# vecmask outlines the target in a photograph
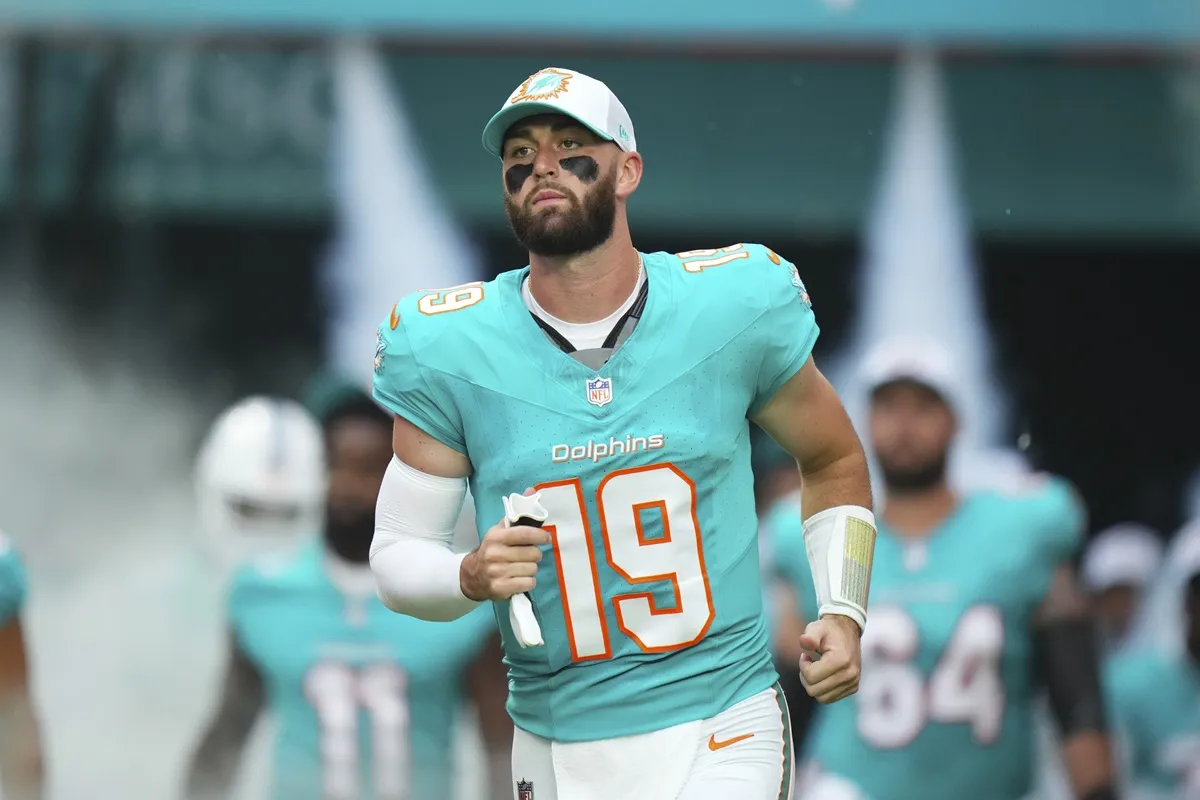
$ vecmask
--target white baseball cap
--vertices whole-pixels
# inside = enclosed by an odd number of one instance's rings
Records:
[[[1086,551],[1082,566],[1082,576],[1085,584],[1093,591],[1102,591],[1117,586],[1126,585],[1138,587],[1145,586],[1157,571],[1163,556],[1163,546],[1158,536],[1150,528],[1132,523],[1123,523],[1107,529],[1096,536]]]
[[[869,351],[863,362],[862,373],[866,390],[870,393],[887,384],[903,381],[907,381],[924,386],[934,391],[952,408],[956,406],[955,373],[952,359],[948,351],[934,341],[913,339],[893,339],[882,342]]]
[[[521,119],[541,114],[561,114],[573,118],[603,139],[614,142],[623,150],[630,152],[637,150],[634,130],[628,112],[616,96],[603,82],[578,72],[563,68],[547,67],[529,76],[509,97],[503,106],[486,124],[482,136],[484,148],[493,155],[500,156],[506,132]]]

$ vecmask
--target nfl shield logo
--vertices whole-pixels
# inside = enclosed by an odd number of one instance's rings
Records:
[[[587,393],[588,402],[598,407],[602,407],[612,401],[612,383],[611,379],[598,377],[586,381]]]
[[[528,781],[520,780],[517,784],[517,800],[534,800],[533,787],[533,783]]]

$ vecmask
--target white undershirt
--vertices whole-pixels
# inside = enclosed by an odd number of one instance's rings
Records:
[[[608,316],[598,321],[583,323],[573,323],[560,320],[544,310],[533,296],[528,278],[523,282],[521,291],[523,300],[529,311],[546,323],[560,334],[578,350],[585,350],[601,347],[619,319],[634,305],[645,278],[645,273],[639,262],[638,276],[634,289],[626,300]]]

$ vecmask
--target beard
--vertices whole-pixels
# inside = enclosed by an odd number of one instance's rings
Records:
[[[561,187],[545,184],[537,187],[528,194],[531,201],[538,191],[547,189],[560,192],[567,197],[570,207],[563,209],[558,208],[536,213],[528,203],[523,206],[517,204],[510,195],[506,195],[505,203],[509,224],[516,239],[530,253],[548,257],[568,256],[593,250],[605,242],[613,235],[616,213],[616,199],[615,194],[616,172],[615,168],[607,175],[600,177],[584,195],[582,201]]]
[[[945,480],[948,456],[946,452],[942,452],[925,463],[912,466],[897,466],[882,458],[878,459],[887,489],[894,494],[913,494],[933,489]]]
[[[375,509],[370,507],[358,509],[344,508],[326,509],[324,536],[328,547],[338,556],[345,561],[356,564],[363,564],[368,562],[375,524]]]

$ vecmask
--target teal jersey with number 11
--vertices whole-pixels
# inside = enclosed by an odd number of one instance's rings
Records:
[[[482,607],[452,623],[440,624],[392,614],[374,595],[354,597],[343,595],[328,576],[321,546],[314,544],[288,560],[244,566],[236,575],[227,610],[238,645],[264,678],[269,712],[276,722],[271,797],[277,800],[320,800],[331,797],[376,800],[451,796],[454,778],[452,758],[456,718],[462,703],[466,671],[496,629],[489,610]]]
[[[762,245],[738,245],[716,250],[642,254],[649,294],[637,328],[600,370],[593,370],[555,346],[532,318],[520,295],[528,268],[502,274],[495,280],[405,298],[381,327],[376,355],[375,396],[398,415],[470,459],[480,535],[503,516],[502,496],[538,488],[553,541],[540,565],[532,600],[546,644],[520,649],[509,626],[507,604],[496,604],[510,672],[509,711],[520,728],[555,741],[589,741],[636,734],[709,717],[771,686],[775,680],[764,621],[747,421],[807,362],[818,331],[804,287],[793,266]]]

